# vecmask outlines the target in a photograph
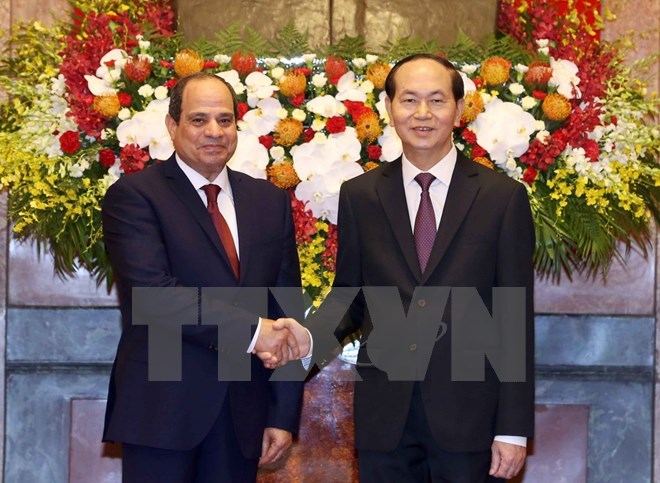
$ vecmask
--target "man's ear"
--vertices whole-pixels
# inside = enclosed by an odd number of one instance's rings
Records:
[[[165,121],[167,129],[171,139],[174,139],[174,134],[175,136],[176,129],[178,126],[177,122],[171,117],[169,113],[166,116]]]
[[[455,127],[459,127],[461,122],[461,118],[465,108],[465,100],[466,99],[462,98],[458,100],[457,105],[457,112],[454,124]]]

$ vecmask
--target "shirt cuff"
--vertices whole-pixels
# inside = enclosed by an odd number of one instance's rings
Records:
[[[311,363],[313,352],[313,339],[311,334],[307,328],[305,328],[309,336],[310,340],[310,348],[308,354],[305,356],[301,357],[301,362],[305,370],[309,370]]]
[[[246,352],[251,354],[257,342],[260,331],[261,324],[262,320],[259,316],[258,323],[258,324],[253,337],[249,346]]]
[[[496,435],[494,440],[519,446],[526,447],[527,445],[527,438],[525,437],[518,436]]]

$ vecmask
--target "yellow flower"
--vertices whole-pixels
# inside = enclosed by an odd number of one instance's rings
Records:
[[[307,80],[304,73],[290,71],[280,77],[278,84],[280,91],[284,96],[291,97],[304,93],[307,86]]]
[[[375,169],[380,166],[379,165],[378,163],[371,161],[369,161],[363,165],[363,168],[365,172],[369,171],[373,169]]]
[[[116,94],[103,94],[105,95],[95,96],[93,106],[96,111],[105,116],[109,117],[113,117],[117,115],[121,107],[119,99]]]
[[[274,128],[274,141],[282,146],[291,146],[297,142],[303,131],[303,126],[302,122],[296,119],[290,117],[280,120]]]
[[[367,69],[366,74],[366,78],[373,84],[376,89],[383,89],[387,76],[391,70],[391,66],[387,63],[380,61],[378,61],[371,64]]]
[[[482,62],[481,72],[481,76],[485,84],[493,86],[502,84],[509,80],[510,75],[511,63],[507,60],[501,57],[492,57]]]
[[[204,61],[201,55],[195,51],[188,49],[184,49],[177,54],[174,60],[174,69],[177,75],[181,77],[199,72],[203,69]]]
[[[471,91],[466,94],[464,98],[465,100],[465,108],[460,121],[467,123],[474,121],[477,117],[484,109],[484,104],[480,94],[475,91]]]
[[[542,104],[542,109],[545,116],[552,121],[564,121],[570,114],[572,109],[569,100],[561,94],[557,93],[551,93],[546,96]]]
[[[300,180],[291,163],[287,162],[283,162],[278,164],[275,164],[267,168],[267,172],[269,180],[278,187],[282,189],[287,189],[297,185],[300,181]]]
[[[362,142],[366,141],[370,143],[376,140],[382,133],[382,129],[380,125],[378,116],[375,112],[371,111],[361,115],[355,127],[359,141]]]

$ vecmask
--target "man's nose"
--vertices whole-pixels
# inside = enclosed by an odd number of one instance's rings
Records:
[[[211,120],[207,125],[205,130],[205,134],[210,137],[218,137],[222,135],[224,131],[223,132],[223,127],[216,121],[215,120]]]
[[[418,117],[426,117],[428,116],[430,112],[428,103],[424,100],[420,100],[418,103],[417,107],[416,112],[415,112]]]

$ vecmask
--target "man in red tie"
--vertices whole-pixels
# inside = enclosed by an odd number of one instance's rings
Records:
[[[257,466],[281,459],[298,427],[302,396],[302,382],[269,382],[272,371],[266,369],[250,351],[270,351],[281,364],[289,358],[288,333],[272,331],[273,319],[285,315],[279,305],[269,298],[264,310],[249,297],[237,297],[230,303],[213,304],[203,297],[193,299],[193,325],[181,325],[181,378],[177,381],[150,380],[148,364],[150,328],[132,318],[138,302],[135,287],[175,287],[201,289],[201,295],[207,287],[237,289],[260,287],[301,287],[289,195],[264,180],[258,180],[225,167],[237,147],[237,99],[231,87],[221,78],[208,74],[197,74],[180,79],[172,91],[166,123],[176,151],[172,158],[135,174],[124,176],[109,188],[102,207],[105,242],[113,267],[122,313],[123,330],[110,381],[104,440],[122,442],[124,483],[170,483],[255,482]],[[246,363],[251,370],[250,380],[219,380],[218,357],[229,355]],[[223,326],[235,327],[235,336],[223,337]]]

